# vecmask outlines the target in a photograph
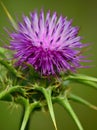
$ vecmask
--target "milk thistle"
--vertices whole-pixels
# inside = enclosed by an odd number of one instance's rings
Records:
[[[10,39],[9,44],[6,48],[0,47],[0,63],[4,70],[6,76],[2,76],[5,74],[1,74],[0,82],[0,86],[2,86],[2,90],[0,93],[0,100],[10,102],[14,101],[14,102],[23,106],[25,111],[22,123],[19,130],[25,130],[30,116],[32,112],[39,110],[44,110],[48,109],[50,113],[55,129],[58,130],[57,127],[53,108],[53,104],[57,103],[64,107],[70,115],[78,127],[79,130],[84,130],[77,116],[71,106],[68,100],[76,101],[96,110],[97,110],[97,107],[93,105],[87,101],[78,96],[74,94],[70,91],[70,84],[75,82],[89,86],[97,89],[97,78],[86,76],[82,74],[78,74],[76,69],[85,67],[80,63],[89,61],[86,60],[82,53],[82,49],[88,45],[81,42],[81,38],[82,37],[78,36],[79,28],[72,26],[72,20],[68,20],[67,17],[60,16],[58,19],[56,11],[51,15],[50,11],[47,12],[45,17],[43,9],[39,14],[36,12],[30,13],[30,17],[24,16],[22,22],[16,23],[11,16],[6,8],[1,1],[1,4],[7,15],[14,29],[14,32],[8,32]],[[4,51],[6,51],[12,54],[8,59]],[[4,88],[8,88],[5,91]]]
[[[82,66],[78,63],[82,60],[82,56],[80,54],[80,50],[77,49],[79,49],[85,46],[85,45],[81,43],[81,37],[79,36],[77,36],[79,31],[78,27],[73,27],[71,26],[72,22],[72,20],[68,21],[66,17],[60,16],[59,20],[57,17],[56,11],[51,17],[50,11],[47,12],[46,17],[45,19],[44,17],[44,13],[42,9],[38,17],[38,15],[37,12],[31,13],[29,19],[27,16],[23,16],[23,22],[19,22],[18,25],[17,30],[16,30],[10,34],[11,40],[10,45],[10,49],[15,51],[15,55],[14,56],[16,60],[17,58],[17,62],[19,66],[26,62],[27,63],[34,67],[34,69],[40,72],[42,76],[43,75],[51,75],[58,74],[62,71],[65,72],[69,71],[73,71]]]

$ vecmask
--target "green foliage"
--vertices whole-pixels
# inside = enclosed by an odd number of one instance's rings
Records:
[[[69,102],[69,100],[75,101],[79,103],[83,104],[95,110],[97,110],[97,107],[93,105],[84,99],[71,93],[70,88],[70,84],[74,83],[78,82],[76,83],[86,84],[86,85],[97,89],[97,79],[92,77],[87,76],[80,74],[72,74],[68,72],[69,73],[59,75],[58,77],[54,76],[45,77],[40,75],[39,73],[34,70],[32,66],[26,63],[26,64],[28,67],[26,70],[22,69],[22,67],[17,67],[14,65],[15,61],[9,60],[5,60],[8,58],[4,55],[6,50],[7,49],[0,48],[0,73],[1,71],[0,78],[0,100],[2,100],[8,102],[14,102],[17,104],[21,104],[24,108],[25,109],[24,118],[21,126],[21,130],[24,130],[31,114],[31,112],[33,112],[39,110],[43,110],[47,111],[47,109],[49,110],[50,114],[56,130],[57,130],[57,124],[56,126],[55,116],[53,108],[53,104],[57,103],[59,104],[66,109],[69,114],[78,126],[79,130],[83,130],[83,128],[81,124],[71,106]]]

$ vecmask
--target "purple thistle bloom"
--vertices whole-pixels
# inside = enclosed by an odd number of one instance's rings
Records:
[[[18,65],[23,65],[25,62],[32,65],[35,69],[35,70],[39,71],[42,75],[52,75],[60,73],[62,71],[66,72],[67,71],[75,71],[76,69],[81,67],[80,63],[82,60],[83,56],[80,55],[80,48],[82,48],[86,45],[84,45],[80,42],[81,38],[80,36],[77,36],[79,31],[78,27],[73,27],[71,26],[72,22],[72,20],[68,21],[66,17],[60,16],[58,20],[57,15],[55,11],[51,17],[50,15],[50,11],[47,12],[46,17],[45,19],[43,9],[40,13],[39,17],[37,13],[38,12],[31,13],[29,19],[27,16],[23,16],[23,23],[19,22],[18,27],[18,29],[14,32],[10,34],[11,38],[12,39],[10,44],[11,48],[11,49],[15,51],[14,57],[19,60],[17,60]]]

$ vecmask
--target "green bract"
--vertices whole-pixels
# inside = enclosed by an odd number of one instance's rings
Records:
[[[32,112],[39,110],[49,110],[50,114],[56,130],[57,130],[57,124],[56,126],[55,116],[53,108],[53,104],[57,103],[58,104],[59,104],[66,109],[69,114],[78,126],[79,130],[83,130],[83,128],[81,124],[71,106],[69,102],[69,100],[83,104],[95,110],[97,110],[97,107],[93,105],[84,99],[74,94],[70,91],[70,85],[73,83],[77,83],[84,84],[86,85],[97,89],[97,79],[92,77],[87,76],[80,74],[74,74],[66,73],[68,74],[63,74],[56,78],[57,77],[41,77],[29,64],[29,69],[25,70],[21,70],[21,68],[14,68],[12,60],[11,62],[5,61],[4,57],[1,54],[0,63],[0,67],[3,67],[3,70],[0,76],[0,86],[2,89],[0,93],[0,100],[6,101],[9,102],[13,102],[13,101],[18,104],[21,104],[25,109],[24,118],[21,126],[21,130],[24,130],[31,113]],[[0,51],[0,55],[1,53],[3,51]]]

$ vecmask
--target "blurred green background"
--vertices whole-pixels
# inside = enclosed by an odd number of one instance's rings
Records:
[[[86,43],[91,43],[90,48],[88,52],[89,56],[89,59],[93,60],[91,64],[94,66],[88,69],[83,69],[79,70],[80,73],[84,73],[84,74],[97,77],[97,26],[97,1],[95,0],[90,1],[88,0],[2,0],[14,18],[18,17],[20,20],[23,13],[27,15],[30,13],[28,12],[34,11],[36,8],[39,12],[42,7],[46,13],[50,8],[51,12],[56,11],[57,11],[58,15],[63,14],[64,16],[68,16],[68,19],[73,19],[73,25],[76,25],[80,27],[80,35],[84,37],[83,42]],[[0,103],[0,130],[19,130],[19,127],[22,114],[22,108],[19,106],[15,106],[13,103],[9,104],[1,102]],[[71,102],[72,105],[79,118],[82,123],[85,130],[97,130],[97,111],[92,110],[82,105],[74,103]],[[30,123],[31,127],[30,130],[54,130],[54,128],[52,122],[48,113],[38,112],[37,112],[31,117],[31,121]],[[72,120],[68,115],[60,106],[56,105],[54,107],[58,129],[59,130],[78,130],[78,129]],[[73,84],[73,90],[75,93],[97,105],[97,91],[94,90],[85,86],[79,85],[81,86]],[[1,33],[5,35],[7,34],[4,31],[3,27],[10,27],[7,16],[5,15],[4,11],[0,5],[0,39],[6,39],[6,37],[2,36]]]

